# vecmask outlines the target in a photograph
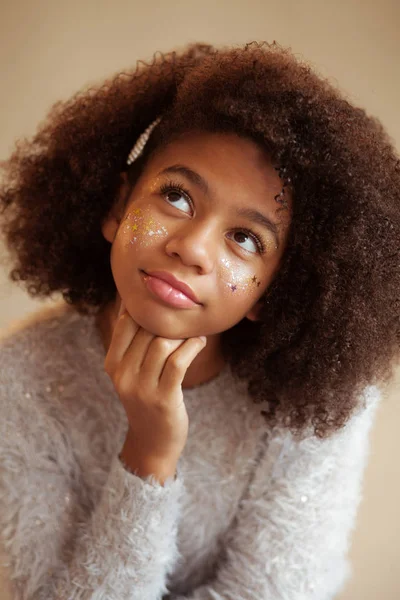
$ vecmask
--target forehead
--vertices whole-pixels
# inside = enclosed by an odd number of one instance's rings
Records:
[[[210,189],[211,193],[217,197],[228,197],[241,202],[253,204],[262,204],[265,208],[275,211],[281,209],[281,205],[276,202],[275,197],[282,191],[283,183],[266,150],[252,140],[238,136],[232,133],[222,133],[192,132],[185,134],[171,142],[162,149],[158,149],[150,160],[145,170],[145,174],[156,175],[165,169],[176,164],[183,165],[195,171],[205,179]],[[286,190],[285,199],[290,201],[290,192]]]

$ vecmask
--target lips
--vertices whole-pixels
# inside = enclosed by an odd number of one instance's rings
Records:
[[[201,304],[190,286],[179,280],[172,274],[167,272],[161,271],[148,271],[145,273],[151,276],[151,277],[155,277],[164,281],[177,290],[184,294],[194,302],[198,304]]]

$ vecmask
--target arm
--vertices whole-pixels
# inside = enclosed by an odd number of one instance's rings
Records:
[[[35,422],[35,431],[26,426],[22,429],[24,442],[15,445],[16,423],[9,418],[3,419],[0,426],[0,528],[7,559],[7,571],[14,585],[15,600],[23,597],[30,600],[62,600],[104,598],[112,600],[158,598],[166,589],[164,583],[167,569],[172,568],[177,557],[176,534],[183,483],[179,477],[166,479],[163,487],[151,476],[142,478],[129,472],[115,455],[112,461],[110,471],[98,501],[92,510],[83,509],[77,497],[73,480],[80,486],[79,466],[75,463],[65,431],[61,436],[58,426],[52,427],[36,405],[36,415],[31,415],[31,422]],[[56,453],[44,440],[57,440],[58,436],[65,441],[58,440]]]
[[[176,536],[179,507],[179,499],[182,489],[182,481],[166,479],[163,487],[151,476],[142,479],[126,470],[119,460],[115,458],[101,498],[88,523],[82,527],[70,561],[60,569],[45,587],[32,597],[32,599],[88,599],[96,598],[141,600],[159,598],[166,589],[165,582],[167,568],[172,568],[177,557]]]
[[[343,430],[326,440],[310,438],[297,442],[287,433],[274,435],[263,458],[258,466],[250,490],[241,503],[236,521],[224,539],[224,555],[221,559],[218,571],[213,580],[183,596],[171,594],[165,598],[171,600],[332,600],[342,588],[351,573],[346,556],[361,494],[362,478],[368,455],[368,435],[379,399],[377,388],[368,388],[367,407],[352,418]]]
[[[37,380],[35,371],[24,364],[23,353],[2,353],[0,396],[2,417],[0,424],[0,533],[6,546],[15,593],[28,600],[67,600],[96,598],[141,600],[159,598],[166,592],[165,582],[167,570],[172,568],[177,557],[176,534],[183,483],[180,478],[173,479],[180,447],[187,435],[187,414],[181,398],[181,381],[188,364],[204,344],[194,340],[160,341],[179,348],[165,367],[164,365],[172,350],[168,347],[165,356],[153,350],[148,362],[140,367],[139,375],[145,374],[154,388],[147,394],[147,387],[140,380],[138,396],[130,393],[130,386],[135,366],[136,346],[131,344],[133,331],[128,331],[126,347],[118,352],[127,359],[117,379],[125,391],[123,397],[130,419],[136,428],[133,437],[128,434],[120,456],[126,468],[116,456],[112,460],[107,480],[100,480],[80,467],[76,436],[72,440],[70,428],[74,426],[67,416],[67,407],[50,402],[40,390],[45,381]],[[122,360],[117,351],[116,356],[109,353],[118,367]],[[162,379],[152,372],[156,367],[163,370]],[[91,443],[84,435],[80,444]],[[98,491],[93,499],[91,488]],[[157,341],[153,348],[158,351],[159,345]]]

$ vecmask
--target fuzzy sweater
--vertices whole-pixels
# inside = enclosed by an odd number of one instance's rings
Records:
[[[13,598],[28,600],[115,600],[327,600],[335,597],[351,574],[347,553],[361,494],[363,473],[367,462],[369,433],[381,392],[373,386],[365,390],[363,405],[343,429],[325,441],[309,435],[296,439],[282,427],[268,428],[258,406],[248,396],[245,383],[236,379],[228,366],[214,380],[183,392],[190,422],[188,441],[178,463],[176,480],[168,479],[163,488],[152,476],[143,479],[127,471],[118,458],[129,426],[124,409],[103,367],[105,352],[93,316],[82,316],[65,307],[34,319],[2,339],[0,358],[0,537]]]

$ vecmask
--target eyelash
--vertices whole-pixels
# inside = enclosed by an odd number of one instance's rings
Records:
[[[160,192],[163,196],[171,192],[177,192],[183,195],[187,200],[190,204],[193,210],[193,202],[189,193],[180,183],[169,181],[168,183],[162,184],[160,188]],[[257,247],[260,254],[264,254],[266,250],[266,245],[263,241],[263,239],[254,233],[250,230],[245,228],[237,228],[232,231],[244,233],[253,239]]]

